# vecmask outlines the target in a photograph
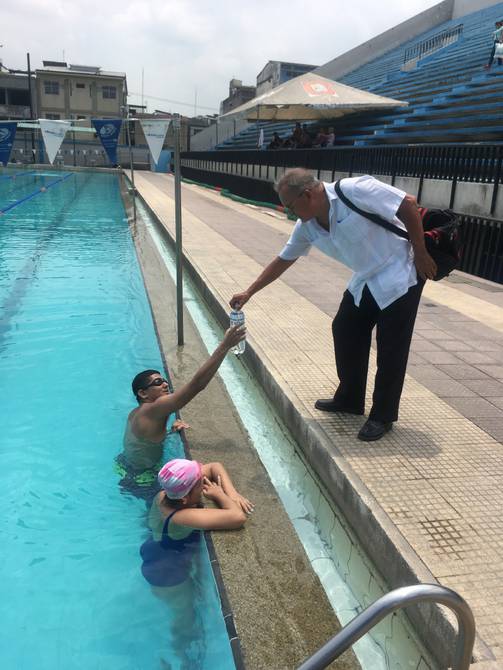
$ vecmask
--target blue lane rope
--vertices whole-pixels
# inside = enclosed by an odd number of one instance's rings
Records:
[[[4,175],[0,176],[0,179],[10,179],[21,176],[30,175],[34,174],[37,171],[33,170],[30,170],[32,171],[24,171],[20,172],[10,175]]]
[[[0,210],[0,215],[4,214],[10,210],[27,201],[39,195],[43,192],[55,185],[67,179],[76,173],[68,173],[68,174],[43,186],[39,188],[34,192],[18,200],[4,208]]]

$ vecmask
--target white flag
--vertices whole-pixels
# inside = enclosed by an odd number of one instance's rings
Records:
[[[263,146],[264,142],[264,129],[262,128],[260,128],[258,144],[258,148],[260,149]]]
[[[157,164],[167,131],[169,126],[170,120],[168,119],[141,119],[140,121],[142,129],[148,144],[153,160]]]
[[[51,164],[52,164],[57,154],[64,139],[66,132],[71,126],[71,122],[67,121],[43,119],[39,119],[39,123],[49,160]]]

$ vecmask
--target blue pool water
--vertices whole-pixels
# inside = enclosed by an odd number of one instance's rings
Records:
[[[230,670],[234,665],[205,546],[185,595],[194,607],[175,609],[173,598],[155,598],[140,571],[139,547],[147,535],[145,502],[120,492],[113,459],[120,450],[125,417],[133,404],[129,381],[139,369],[162,367],[161,358],[115,175],[77,173],[0,216],[0,393],[2,400],[1,462],[2,537],[0,599],[0,667],[36,670],[123,670],[178,669]],[[0,181],[0,210],[55,180],[55,173],[37,173]],[[184,453],[177,435],[169,443],[166,458]],[[184,647],[184,662],[175,649]],[[0,177],[13,173],[0,170]]]

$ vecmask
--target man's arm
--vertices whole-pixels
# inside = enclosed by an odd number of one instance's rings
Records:
[[[397,211],[397,217],[404,223],[412,245],[414,253],[414,261],[418,274],[423,280],[428,279],[434,279],[438,268],[426,249],[424,238],[424,231],[421,218],[419,213],[417,201],[414,196],[407,194],[404,198],[400,206]]]
[[[164,419],[184,406],[206,387],[218,369],[229,350],[245,337],[246,329],[242,326],[233,326],[227,330],[223,339],[210,357],[196,373],[191,380],[173,393],[159,398],[151,403],[144,403],[143,408],[144,413],[156,419]]]
[[[283,274],[297,259],[291,260],[284,260],[278,256],[267,265],[262,272],[246,291],[233,295],[230,301],[231,307],[241,309],[244,305],[253,295],[266,286],[271,283]]]

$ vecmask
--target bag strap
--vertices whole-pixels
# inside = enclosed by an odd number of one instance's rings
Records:
[[[341,200],[347,207],[360,214],[361,216],[370,220],[391,232],[409,241],[410,241],[409,235],[405,231],[376,214],[365,211],[356,206],[342,191],[341,184],[342,180],[338,180],[334,186],[336,193]]]

